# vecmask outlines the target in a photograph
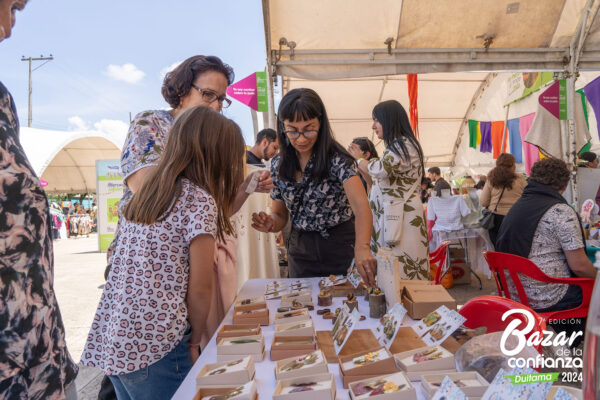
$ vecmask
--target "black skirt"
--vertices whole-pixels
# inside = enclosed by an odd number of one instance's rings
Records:
[[[346,274],[354,256],[355,231],[354,220],[352,219],[327,230],[329,237],[324,239],[319,232],[311,231],[304,231],[293,228],[288,241],[288,252],[289,278],[296,278],[313,277]]]

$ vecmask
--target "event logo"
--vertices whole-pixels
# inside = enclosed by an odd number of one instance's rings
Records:
[[[583,331],[573,332],[569,338],[563,330],[556,335],[555,332],[546,330],[538,331],[534,331],[535,319],[533,315],[530,311],[522,309],[513,309],[504,313],[501,320],[504,321],[513,314],[522,314],[527,322],[524,324],[523,318],[514,317],[509,323],[502,336],[500,345],[502,353],[510,357],[508,364],[511,367],[527,367],[537,369],[542,367],[551,368],[582,368],[582,353],[581,349],[575,349],[571,351],[567,346],[571,346],[578,337],[583,336]],[[541,354],[531,358],[514,357],[522,352],[527,346],[537,349],[541,347],[551,347],[558,348],[557,357],[545,357]],[[508,342],[511,335],[517,339],[516,345],[509,349]],[[574,320],[559,320],[552,322],[561,323],[574,323],[578,321]]]

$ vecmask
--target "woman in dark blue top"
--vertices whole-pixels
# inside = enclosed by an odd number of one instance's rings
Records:
[[[253,214],[253,228],[265,232],[278,232],[284,227],[289,217],[292,223],[292,230],[288,243],[288,257],[290,277],[326,276],[332,274],[344,274],[354,258],[358,269],[367,284],[375,285],[376,262],[368,247],[372,228],[372,216],[365,191],[360,180],[354,160],[334,138],[323,103],[317,93],[311,89],[301,88],[288,92],[281,101],[278,113],[278,137],[281,153],[272,160],[271,171],[274,187],[270,194],[273,201],[271,215],[263,212]]]

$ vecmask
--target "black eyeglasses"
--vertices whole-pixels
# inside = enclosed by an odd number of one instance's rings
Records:
[[[292,140],[297,140],[301,134],[302,135],[307,139],[310,139],[314,137],[314,136],[318,134],[318,130],[314,130],[296,131],[291,130],[287,131],[283,132],[288,136],[288,138]]]
[[[197,85],[192,85],[192,87],[200,92],[204,101],[208,103],[212,103],[217,100],[222,106],[223,108],[227,108],[231,105],[232,101],[224,95],[220,96],[212,90],[208,89],[204,89],[196,86]]]

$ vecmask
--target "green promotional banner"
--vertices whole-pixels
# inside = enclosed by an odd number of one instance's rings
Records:
[[[547,83],[553,80],[553,72],[525,72],[523,73],[515,73],[510,76],[507,81],[507,95],[504,103],[507,105],[518,101],[530,95],[540,89]]]
[[[567,93],[566,80],[559,80],[559,119],[562,120],[566,120],[568,119],[567,114]]]
[[[533,374],[511,375],[504,376],[509,379],[512,384],[520,384],[537,383],[554,382],[558,380],[559,373],[558,372],[554,373],[543,373]]]

